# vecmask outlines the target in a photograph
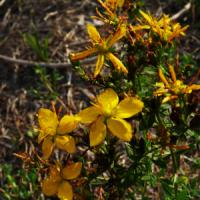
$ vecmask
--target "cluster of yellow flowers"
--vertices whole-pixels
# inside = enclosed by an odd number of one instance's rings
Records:
[[[171,65],[169,65],[169,70],[171,77],[171,79],[167,79],[163,73],[162,69],[160,67],[159,70],[159,74],[160,80],[163,82],[158,82],[156,83],[156,87],[158,88],[154,93],[155,96],[166,96],[162,99],[162,103],[165,103],[171,100],[179,99],[178,98],[179,96],[184,94],[188,94],[192,92],[194,90],[200,90],[200,85],[194,84],[189,85],[185,85],[182,80],[177,80],[175,70],[174,72],[174,67]]]
[[[101,0],[97,0],[101,6],[106,11],[102,14],[97,8],[96,11],[98,16],[93,16],[93,18],[97,19],[105,23],[105,24],[109,24],[114,25],[120,21],[121,20],[121,16],[118,15],[118,10],[122,8],[125,2],[125,0],[105,0],[104,2]]]
[[[133,117],[143,110],[144,104],[139,98],[131,96],[126,96],[121,102],[116,92],[112,89],[108,88],[98,95],[90,107],[86,108],[75,115],[65,115],[61,117],[57,114],[54,105],[52,111],[48,109],[42,108],[38,111],[39,131],[38,142],[42,144],[43,159],[48,159],[55,148],[61,149],[71,154],[76,152],[76,142],[73,136],[73,131],[79,128],[79,124],[83,124],[89,129],[89,139],[91,147],[101,144],[109,133],[124,141],[131,141],[133,134],[132,126],[126,119]],[[142,18],[138,18],[138,25],[131,25],[127,23],[126,17],[118,16],[118,11],[121,10],[124,4],[124,0],[98,0],[104,11],[102,14],[97,8],[97,16],[95,18],[100,20],[107,24],[116,26],[108,38],[102,38],[96,28],[91,24],[87,24],[87,31],[91,41],[91,47],[79,53],[72,53],[70,56],[71,61],[75,62],[90,56],[97,55],[96,67],[94,73],[94,79],[98,76],[102,70],[105,60],[109,60],[117,71],[128,74],[128,70],[123,63],[115,54],[112,47],[117,42],[123,38],[127,38],[133,33],[144,30],[148,30],[152,31],[160,37],[160,39],[171,43],[174,38],[183,35],[188,26],[182,27],[177,23],[173,23],[170,18],[166,15],[159,19],[157,19],[142,11],[140,13]],[[82,163],[78,162],[62,167],[61,162],[51,166],[49,175],[42,183],[42,191],[48,196],[56,195],[63,200],[69,200],[73,199],[73,191],[69,181],[76,178],[80,175],[82,167]],[[173,67],[169,64],[169,71],[172,79],[167,79],[160,68],[158,71],[159,76],[162,82],[156,83],[157,90],[154,93],[155,96],[165,96],[162,101],[164,103],[170,100],[178,98],[179,94],[187,94],[194,90],[200,90],[200,85],[193,85],[187,86],[181,81],[176,79],[176,75]]]
[[[81,60],[89,56],[94,55],[98,55],[97,58],[96,67],[94,73],[94,79],[98,76],[102,69],[105,61],[105,59],[110,60],[113,65],[117,70],[127,74],[128,72],[127,68],[124,65],[121,60],[116,57],[113,52],[112,46],[118,41],[123,38],[128,38],[132,41],[139,39],[140,40],[145,41],[146,37],[145,31],[142,35],[141,30],[148,30],[157,35],[162,40],[171,43],[174,39],[185,35],[185,31],[189,26],[180,27],[182,26],[178,23],[174,23],[168,15],[164,15],[159,19],[155,18],[149,14],[144,12],[140,10],[141,17],[137,19],[138,25],[133,25],[127,22],[126,13],[124,16],[118,15],[117,11],[123,7],[125,1],[115,0],[110,0],[102,2],[101,0],[97,0],[105,11],[103,14],[97,9],[97,14],[96,18],[102,21],[106,24],[117,24],[117,29],[106,38],[102,38],[96,28],[91,24],[87,24],[87,31],[89,36],[91,40],[92,46],[88,49],[84,51],[77,53],[72,53],[70,56],[71,61],[74,62]],[[152,41],[152,35],[148,35],[148,40]],[[135,38],[132,37],[133,33]],[[131,43],[134,44],[134,42]]]
[[[42,190],[44,194],[48,196],[52,196],[56,195],[62,200],[72,200],[73,198],[73,192],[72,187],[68,181],[76,178],[80,175],[82,166],[82,164],[81,162],[77,162],[72,164],[71,164],[63,168],[62,169],[61,163],[57,163],[54,165],[50,167],[49,177],[43,180],[42,185]]]
[[[97,96],[95,102],[89,107],[81,111],[75,115],[65,115],[59,120],[54,107],[52,112],[50,109],[41,108],[38,113],[38,119],[40,128],[40,132],[38,138],[38,142],[42,144],[42,150],[44,159],[48,159],[52,153],[54,146],[69,153],[75,153],[76,149],[75,142],[74,138],[68,134],[77,128],[79,123],[86,124],[88,125],[89,129],[90,146],[94,146],[98,145],[103,142],[106,136],[107,132],[111,133],[115,136],[125,141],[130,141],[133,135],[132,127],[125,119],[130,118],[138,113],[142,111],[144,105],[142,101],[135,97],[127,97],[119,102],[119,98],[115,91],[109,88],[104,91]],[[71,187],[68,182],[65,181],[65,179],[69,180],[77,177],[80,173],[81,163],[76,163],[60,170],[61,167],[54,167],[50,172],[50,178],[43,180],[42,186],[44,194],[51,196],[52,195],[58,194],[58,198],[64,195],[64,191],[66,191],[66,195],[72,196]],[[67,174],[70,169],[75,175],[70,178]],[[56,186],[51,186],[53,181]],[[67,200],[72,198],[66,197]]]
[[[138,31],[145,30],[149,30],[151,31],[158,36],[162,40],[170,43],[171,42],[175,39],[175,38],[186,35],[184,31],[188,28],[188,26],[180,27],[182,26],[178,23],[174,23],[168,15],[164,15],[159,19],[156,18],[147,13],[144,12],[140,10],[140,15],[141,13],[142,18],[137,18],[138,24],[136,25],[130,25],[130,30],[135,33]]]

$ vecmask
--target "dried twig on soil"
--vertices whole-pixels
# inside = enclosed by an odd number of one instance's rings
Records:
[[[0,2],[0,6],[2,6],[5,2],[5,0],[1,0]]]
[[[22,65],[31,66],[38,66],[52,68],[71,68],[72,66],[72,64],[70,63],[53,63],[39,62],[31,61],[20,59],[12,58],[8,56],[2,55],[0,55],[0,59],[5,61],[8,62]],[[85,59],[85,60],[80,63],[82,64],[89,64],[93,62],[96,58],[94,56],[93,58]]]
[[[182,16],[184,14],[191,9],[192,5],[192,4],[193,3],[189,2],[182,8],[184,9],[181,9],[178,13],[174,14],[171,18],[172,20],[176,20]]]

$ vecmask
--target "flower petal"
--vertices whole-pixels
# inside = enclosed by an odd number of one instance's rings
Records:
[[[104,63],[105,57],[104,55],[99,54],[98,57],[95,70],[94,75],[95,79],[96,77],[101,71]]]
[[[62,178],[60,174],[60,166],[58,165],[54,165],[50,167],[49,178],[50,179],[51,179],[53,183],[57,182],[61,182]]]
[[[54,180],[50,178],[48,178],[43,180],[41,186],[42,188],[42,192],[47,196],[51,196],[56,195],[58,190],[59,182],[52,181]]]
[[[163,73],[161,68],[159,68],[158,73],[161,80],[165,85],[166,87],[170,88],[170,86],[164,74]]]
[[[200,85],[194,84],[193,84],[189,86],[185,89],[185,93],[190,93],[194,90],[200,90]]]
[[[93,123],[90,129],[90,135],[89,133],[90,141],[90,146],[95,146],[100,144],[101,143],[102,143],[106,136],[106,127],[102,120],[102,118],[98,118],[100,119],[97,119],[97,121]]]
[[[115,33],[112,37],[109,37],[108,43],[108,47],[110,47],[119,40],[126,35],[126,28],[127,28],[126,24],[120,24]]]
[[[101,41],[101,38],[99,33],[95,27],[91,24],[87,24],[87,30],[90,38],[91,38],[93,42],[98,43]]]
[[[128,97],[126,98],[120,102],[116,108],[113,113],[115,113],[112,115],[118,118],[129,118],[133,116],[142,111],[142,110],[144,106],[143,102],[138,99],[134,97]]]
[[[76,151],[75,141],[73,137],[71,136],[57,136],[55,140],[56,146],[60,149],[64,150],[69,153],[75,153]]]
[[[71,164],[63,168],[61,174],[62,172],[62,177],[65,179],[69,180],[77,178],[80,174],[81,172],[82,167],[82,163],[81,162],[78,162]]]
[[[169,71],[171,75],[171,77],[174,83],[176,82],[176,74],[173,66],[171,65],[169,65]]]
[[[48,134],[41,130],[39,131],[38,140],[39,145],[42,141]]]
[[[112,134],[125,141],[130,141],[132,137],[132,129],[130,124],[124,120],[122,119],[115,118],[111,118],[107,120],[107,125]]]
[[[77,128],[78,122],[75,116],[71,115],[64,115],[61,119],[57,130],[58,134],[64,134],[72,132],[73,130]]]
[[[107,58],[108,56],[108,58],[112,63],[115,68],[119,71],[121,71],[125,73],[126,75],[128,72],[128,71],[122,62],[115,56],[111,53],[107,53],[106,56]]]
[[[159,89],[155,90],[153,94],[155,95],[153,96],[162,96],[162,95],[167,93],[169,91],[167,90],[169,89],[165,88],[165,84],[162,82],[156,82],[155,86]]]
[[[97,118],[99,114],[100,114],[98,110],[95,106],[90,106],[92,107],[89,107],[79,112],[77,116],[80,122],[86,124],[88,124],[94,122]]]
[[[42,149],[43,157],[44,159],[48,159],[50,156],[53,150],[54,146],[54,144],[52,140],[52,137],[46,137],[43,142],[42,145]]]
[[[73,198],[73,193],[72,186],[66,181],[62,181],[58,188],[58,197],[62,200],[72,200]]]
[[[167,96],[163,98],[162,103],[166,103],[167,102],[178,98],[178,96],[176,95],[170,95],[172,96]]]
[[[112,110],[116,107],[119,101],[118,95],[116,93],[113,89],[109,88],[110,89],[107,89],[101,93],[97,96],[97,104],[99,104],[104,112],[106,113],[104,114],[111,114]]]
[[[105,9],[106,13],[111,17],[109,18],[112,18],[114,14],[113,13],[111,10],[113,9],[113,6],[111,5],[112,3],[110,5],[110,0],[105,0],[107,1],[102,2],[102,0],[97,0],[100,4],[103,9]],[[112,0],[111,0],[112,2],[114,1]],[[97,13],[99,13],[98,11]],[[100,14],[99,16],[101,16]]]
[[[95,48],[90,48],[86,50],[78,53],[71,53],[70,56],[71,61],[73,62],[84,59],[85,58],[97,52],[97,49]]]
[[[116,1],[114,0],[105,0],[104,3],[104,4],[110,8],[111,10],[115,10],[116,6]]]
[[[136,31],[146,29],[150,29],[150,26],[146,25],[134,25],[136,26],[131,25],[130,27],[131,31],[135,32]]]
[[[42,131],[48,135],[54,135],[56,133],[56,129],[58,124],[58,119],[56,113],[51,111],[51,110],[43,108],[40,108],[38,113],[38,117],[39,125]]]
[[[123,7],[125,0],[118,0],[117,3],[120,8]]]
[[[140,13],[143,17],[144,18],[145,18],[147,22],[151,25],[153,23],[153,19],[150,15],[146,13],[141,10],[139,11]]]

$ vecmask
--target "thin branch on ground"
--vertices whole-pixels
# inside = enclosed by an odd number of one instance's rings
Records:
[[[58,69],[65,68],[71,68],[73,65],[70,63],[51,63],[32,61],[20,59],[13,58],[5,55],[1,55],[0,53],[0,60],[4,60],[3,61],[17,64],[29,66],[38,66],[50,68],[60,68]],[[93,57],[91,58],[85,59],[85,60],[80,63],[82,64],[89,64],[93,62],[96,58],[97,57]]]
[[[191,1],[187,3],[183,8],[184,9],[182,9],[171,17],[172,20],[177,20],[178,19],[183,15],[190,10],[192,6],[192,2]]]

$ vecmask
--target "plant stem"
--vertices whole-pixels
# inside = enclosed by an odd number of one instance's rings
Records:
[[[175,177],[177,169],[178,169],[177,161],[176,157],[172,148],[170,147],[171,156],[172,156],[173,167],[173,171],[174,177]],[[176,182],[174,182],[174,189],[175,195],[175,199],[177,199],[177,193],[178,187]]]
[[[170,149],[170,150],[172,158],[173,166],[173,171],[175,175],[176,172],[178,167],[176,157],[172,148],[171,146]]]

